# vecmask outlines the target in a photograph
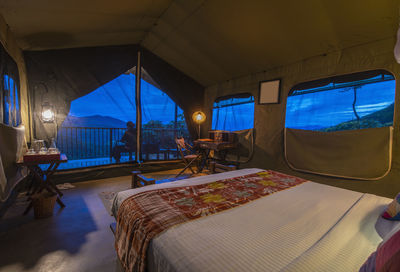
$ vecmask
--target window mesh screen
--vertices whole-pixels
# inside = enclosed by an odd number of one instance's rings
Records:
[[[21,122],[20,109],[19,92],[17,84],[14,79],[7,75],[3,75],[3,123],[12,126],[18,126]]]
[[[393,126],[393,121],[395,90],[395,80],[392,75],[384,74],[354,81],[337,83],[333,82],[315,88],[303,89],[294,89],[288,97],[287,101],[286,116],[286,127],[289,128],[329,132],[334,131],[358,129]]]
[[[231,97],[224,99],[217,99],[213,106],[212,127],[215,130],[222,130],[233,131],[238,130],[249,129],[254,127],[254,97],[250,95],[245,96],[247,97]]]

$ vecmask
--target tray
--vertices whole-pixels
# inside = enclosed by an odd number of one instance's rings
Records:
[[[47,163],[59,160],[61,159],[61,154],[59,153],[55,154],[43,154],[25,155],[23,157],[23,162],[36,162]]]

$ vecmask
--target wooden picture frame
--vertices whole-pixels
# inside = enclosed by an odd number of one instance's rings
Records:
[[[259,91],[258,104],[279,104],[280,102],[280,93],[281,79],[275,79],[273,80],[261,81],[259,84]]]

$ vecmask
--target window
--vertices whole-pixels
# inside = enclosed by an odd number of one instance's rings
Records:
[[[18,67],[16,63],[12,58],[6,51],[2,45],[0,44],[0,108],[0,122],[10,126],[18,126],[21,122],[20,103],[19,80],[19,76]]]
[[[247,94],[237,94],[239,95],[218,98],[214,103],[213,107],[212,126],[213,130],[224,130],[231,131],[249,129],[254,127],[254,96]]]
[[[12,126],[17,126],[21,123],[20,110],[19,91],[16,83],[13,78],[5,74],[3,77],[3,123]]]
[[[370,72],[360,73],[326,79],[298,85],[293,88],[289,95],[287,100],[286,117],[286,127],[288,128],[329,132],[334,131],[361,129],[392,126],[393,122],[395,91],[395,80],[392,74],[385,71],[380,70]]]

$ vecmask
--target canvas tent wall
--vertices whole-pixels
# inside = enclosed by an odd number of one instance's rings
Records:
[[[25,64],[22,52],[18,46],[9,28],[5,22],[2,16],[0,16],[0,41],[6,52],[15,62],[18,69],[20,93],[21,113],[22,124],[25,126],[25,131],[23,127],[15,128],[11,126],[0,124],[0,196],[0,216],[3,211],[3,202],[7,200],[12,192],[13,188],[23,179],[26,173],[18,170],[15,164],[15,160],[22,154],[22,149],[25,145],[24,137],[29,139],[30,132],[29,111],[28,103],[27,82]]]
[[[210,117],[212,110],[212,105],[216,98],[237,93],[250,92],[258,99],[259,81],[282,78],[281,93],[281,102],[277,104],[261,105],[255,104],[255,128],[256,132],[255,151],[252,161],[242,167],[265,167],[266,165],[270,168],[300,176],[319,182],[354,190],[392,197],[400,190],[399,174],[400,170],[400,144],[398,140],[399,130],[398,118],[400,109],[397,105],[400,100],[400,84],[396,82],[396,92],[393,143],[393,159],[391,171],[384,177],[376,181],[366,181],[332,178],[298,172],[290,168],[285,160],[284,147],[284,136],[286,101],[290,89],[297,84],[309,81],[333,76],[377,69],[384,69],[390,72],[398,79],[400,74],[400,66],[396,61],[393,54],[393,50],[395,42],[395,37],[354,47],[311,58],[296,63],[233,79],[223,83],[211,86],[206,89],[204,106],[208,108],[207,113]],[[208,127],[212,126],[209,119]],[[359,164],[360,168],[365,166]]]
[[[28,85],[25,62],[22,51],[18,45],[9,27],[4,20],[4,19],[0,14],[0,41],[9,55],[13,58],[16,63],[18,67],[20,85],[21,103],[21,112],[22,124],[24,124],[26,129],[25,132],[26,137],[29,139],[31,130],[30,129],[30,120],[29,103],[27,87]]]
[[[47,101],[54,105],[57,111],[57,125],[60,126],[68,114],[71,101],[87,94],[129,70],[137,64],[137,53],[140,49],[142,53],[141,61],[142,66],[163,91],[183,109],[190,134],[195,135],[195,129],[191,116],[192,112],[201,109],[203,101],[204,87],[199,84],[149,51],[136,45],[93,47],[40,51],[24,51],[27,67],[27,71],[29,79],[29,88],[32,98],[33,132],[34,137],[42,139],[49,139],[53,137],[56,129],[54,124],[48,124],[41,122],[40,116],[42,102]],[[190,91],[190,96],[185,95]]]

